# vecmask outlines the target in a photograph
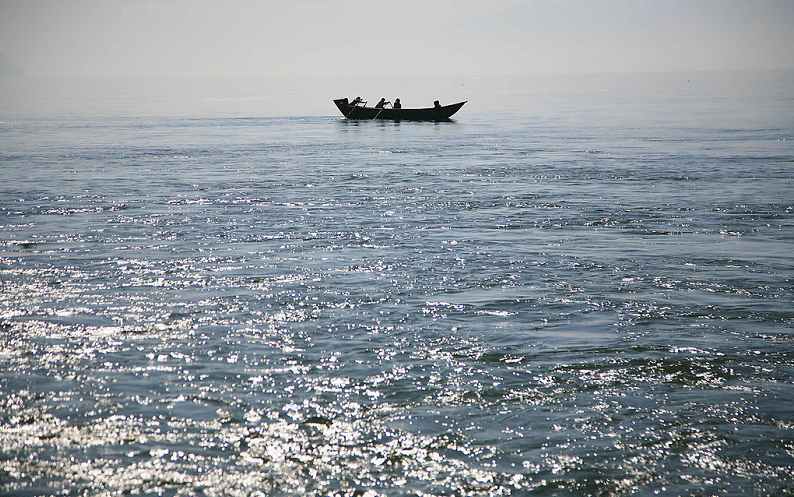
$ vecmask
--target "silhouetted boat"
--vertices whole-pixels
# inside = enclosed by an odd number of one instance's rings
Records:
[[[443,121],[447,120],[461,108],[466,102],[461,102],[453,104],[442,106],[426,108],[380,108],[351,105],[347,98],[335,99],[334,102],[342,114],[348,119],[368,119],[405,120],[432,121]]]

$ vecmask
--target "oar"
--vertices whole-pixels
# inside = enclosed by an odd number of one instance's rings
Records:
[[[373,116],[373,120],[377,119],[377,118],[382,111],[384,108],[385,110],[385,103],[383,108],[382,106],[378,112],[374,118]],[[387,104],[391,104],[391,102],[386,102]],[[392,107],[393,109],[393,104]]]
[[[347,120],[351,114],[352,116],[352,114],[354,111],[356,107],[355,105],[354,105],[350,112],[345,116],[346,118]]]

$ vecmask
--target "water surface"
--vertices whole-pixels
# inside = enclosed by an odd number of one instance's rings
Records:
[[[794,490],[794,344],[791,246],[794,241],[794,104],[791,72],[516,78],[447,82],[443,94],[470,101],[450,123],[349,122],[334,114],[335,88],[329,81],[327,99],[292,99],[293,93],[318,94],[270,81],[70,81],[34,81],[5,88],[0,109],[0,492],[4,495],[682,495],[783,495]],[[405,104],[417,103],[424,81],[402,92]],[[361,91],[338,85],[351,96],[386,83],[372,80]]]

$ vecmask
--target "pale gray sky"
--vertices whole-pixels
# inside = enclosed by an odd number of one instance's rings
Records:
[[[337,76],[442,74],[446,75],[786,68],[794,68],[794,0],[287,0],[0,0],[0,51],[28,75],[109,76]]]

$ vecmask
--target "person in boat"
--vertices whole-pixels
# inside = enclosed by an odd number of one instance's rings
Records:
[[[390,104],[392,102],[385,101],[385,98],[381,98],[379,102],[375,105],[375,108],[383,109],[386,104]]]
[[[356,106],[362,102],[364,102],[363,101],[360,96],[358,96],[350,102],[350,105],[355,106]]]
[[[396,98],[394,102],[393,107],[395,109],[400,109],[401,107],[400,99],[398,98]]]
[[[434,100],[434,107],[435,109],[439,109],[441,108],[440,103],[437,99],[435,102]]]

